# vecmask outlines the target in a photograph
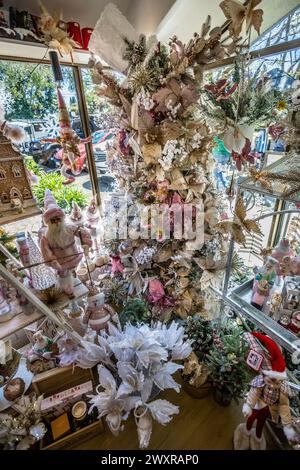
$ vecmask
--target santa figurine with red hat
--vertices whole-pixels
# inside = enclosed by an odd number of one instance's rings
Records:
[[[66,179],[64,184],[72,183],[75,179],[73,175],[77,176],[81,173],[84,165],[85,157],[86,153],[83,145],[79,144],[86,144],[91,141],[91,137],[81,139],[72,128],[69,114],[61,92],[60,87],[57,87],[57,92],[59,112],[60,135],[56,138],[49,138],[41,139],[45,142],[57,143],[62,147],[62,151],[58,153],[58,157],[61,152],[61,160],[62,162],[61,173]],[[73,174],[71,175],[67,174],[69,170]]]
[[[70,223],[67,223],[64,211],[58,206],[50,190],[46,189],[44,201],[45,211],[43,215],[44,222],[48,228],[42,233],[40,241],[43,258],[47,265],[51,267],[57,271],[59,279],[59,287],[68,295],[73,296],[73,282],[72,273],[76,268],[80,262],[83,256],[82,250],[87,254],[89,249],[92,245],[91,237],[88,230]],[[77,246],[76,239],[80,240],[82,247]]]
[[[247,419],[246,423],[241,423],[236,429],[234,433],[234,450],[266,450],[266,441],[263,432],[263,428],[267,419],[271,418],[273,422],[278,422],[280,417],[284,432],[288,440],[293,441],[297,435],[292,425],[292,420],[289,402],[289,398],[292,394],[291,390],[286,380],[287,378],[285,361],[281,351],[277,344],[269,337],[260,333],[255,332],[251,334],[268,350],[269,357],[263,357],[263,367],[258,375],[253,379],[242,410],[244,415]],[[270,368],[264,368],[264,365],[270,363]],[[253,429],[254,422],[256,422],[256,428]]]

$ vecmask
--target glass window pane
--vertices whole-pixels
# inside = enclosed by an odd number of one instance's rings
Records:
[[[107,149],[112,142],[115,135],[117,126],[112,114],[111,108],[107,101],[97,95],[95,86],[92,81],[91,72],[88,68],[81,68],[85,97],[88,109],[89,117],[89,124],[92,136],[92,144],[96,167],[99,193],[116,192],[116,182],[108,167],[106,158],[107,154]]]
[[[24,62],[3,60],[0,64],[0,96],[5,105],[6,113],[6,118],[10,123],[19,125],[24,130],[25,139],[21,146],[21,150],[25,157],[26,166],[31,175],[33,192],[40,206],[43,206],[43,196],[46,188],[52,190],[59,205],[69,214],[74,200],[81,207],[85,207],[92,196],[90,178],[88,170],[85,144],[78,143],[79,154],[75,156],[75,167],[71,168],[70,162],[67,161],[67,168],[65,174],[61,173],[63,153],[60,143],[56,140],[60,133],[56,85],[50,65]],[[72,66],[62,66],[63,82],[61,90],[63,98],[70,115],[71,126],[80,138],[84,138],[79,110],[77,93]],[[36,228],[35,220],[29,220],[17,221],[12,231],[28,229],[26,227]],[[74,177],[74,181],[70,183],[65,178]],[[40,215],[34,219],[40,224]]]

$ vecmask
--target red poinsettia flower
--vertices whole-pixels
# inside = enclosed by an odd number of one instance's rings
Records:
[[[251,141],[247,138],[246,138],[244,147],[240,153],[236,152],[232,150],[232,157],[234,160],[238,171],[241,171],[243,163],[255,164],[255,158],[256,156],[254,152],[251,152]]]
[[[269,125],[268,131],[273,140],[277,141],[283,133],[284,131],[284,127],[280,124],[275,124],[270,126]]]
[[[228,81],[226,79],[222,79],[213,84],[204,86],[205,90],[212,94],[216,100],[217,101],[225,100],[229,98],[234,92],[237,89],[238,85],[236,82],[232,87],[231,86],[228,90],[228,85],[229,85]]]

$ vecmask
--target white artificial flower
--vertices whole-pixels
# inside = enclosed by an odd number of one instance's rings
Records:
[[[158,340],[158,334],[147,325],[140,325],[138,327],[128,324],[124,327],[123,335],[116,341],[110,340],[110,346],[117,359],[122,361],[129,362],[135,358],[141,366],[147,368],[153,362],[166,361],[168,357],[168,353],[160,344]]]
[[[166,400],[158,399],[146,405],[149,410],[150,411],[153,418],[155,420],[161,424],[164,425],[168,424],[171,420],[171,416],[179,413],[179,407],[175,405],[172,404]]]
[[[144,375],[142,371],[137,371],[131,364],[119,362],[118,365],[118,375],[123,381],[119,387],[117,394],[117,397],[121,397],[125,395],[142,390],[144,382]]]
[[[109,357],[108,350],[104,348],[101,344],[99,346],[88,341],[82,341],[82,347],[78,348],[75,358],[75,364],[84,369],[93,368],[96,364],[103,363],[113,366],[113,364]]]
[[[170,325],[166,326],[168,325],[159,322],[155,327],[160,330],[160,338],[161,344],[167,348],[170,351],[172,360],[180,360],[184,359],[189,356],[192,350],[190,340],[184,340],[184,328],[177,323],[178,322],[173,321]]]
[[[174,389],[178,393],[179,393],[181,386],[173,379],[172,374],[173,374],[184,367],[172,362],[166,362],[166,363],[158,366],[156,371],[153,375],[153,381],[157,387],[161,390],[170,389]]]
[[[97,392],[97,394],[93,396],[89,396],[91,405],[89,413],[96,407],[98,411],[99,418],[106,416],[106,421],[112,433],[117,436],[123,428],[121,424],[123,419],[127,419],[127,415],[140,401],[140,397],[128,397],[118,398],[117,384],[115,379],[108,369],[101,365],[98,366],[99,384],[103,389],[103,392]]]

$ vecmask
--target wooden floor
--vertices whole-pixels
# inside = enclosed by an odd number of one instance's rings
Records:
[[[173,404],[177,404],[180,408],[180,413],[174,417],[171,423],[165,427],[155,423],[149,448],[155,450],[221,450],[232,449],[232,439],[233,433],[237,425],[244,420],[241,411],[241,407],[234,403],[225,408],[215,403],[211,395],[204,399],[195,399],[186,394],[183,389],[178,395],[173,391],[169,391],[161,394],[160,398],[165,398],[170,400]],[[138,449],[137,435],[134,421],[131,416],[126,423],[124,431],[120,433],[118,437],[114,437],[107,428],[104,433],[93,439],[77,447],[78,450],[90,449],[97,450],[133,450]]]

